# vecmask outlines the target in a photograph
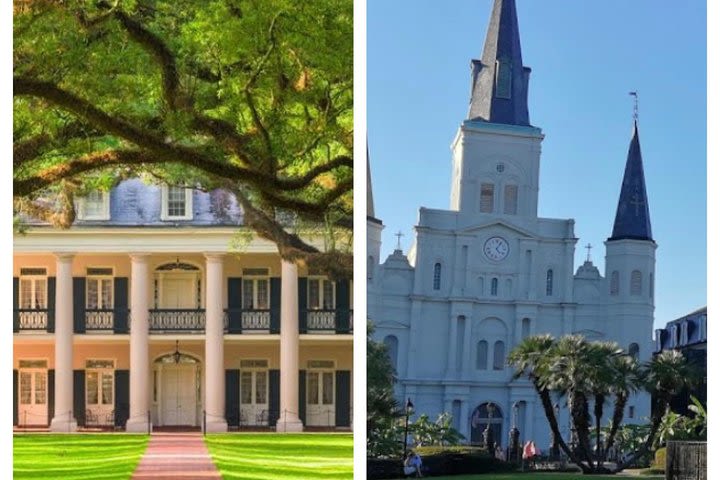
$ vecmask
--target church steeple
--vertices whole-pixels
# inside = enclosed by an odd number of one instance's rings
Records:
[[[626,239],[646,240],[653,241],[642,159],[637,121],[635,119],[632,138],[630,143],[624,175],[612,235],[607,241]]]
[[[495,0],[486,38],[482,59],[472,61],[472,93],[468,119],[485,121],[494,123],[529,126],[529,119],[527,97],[530,69],[523,66],[520,39],[515,0]]]

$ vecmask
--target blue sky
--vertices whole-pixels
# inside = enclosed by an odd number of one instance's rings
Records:
[[[706,304],[706,10],[705,1],[609,0],[517,0],[524,64],[532,69],[529,98],[530,121],[546,134],[541,158],[539,216],[576,219],[576,269],[588,252],[582,247],[591,242],[593,262],[604,273],[604,242],[611,233],[632,127],[632,100],[627,92],[637,90],[640,97],[640,134],[653,232],[658,247],[656,270],[656,327]],[[368,134],[376,216],[385,222],[383,258],[396,246],[395,232],[402,230],[404,251],[411,245],[418,207],[448,208],[450,183],[450,143],[467,111],[469,96],[469,61],[480,57],[493,0],[455,0],[446,3],[433,0],[367,0],[367,82]]]

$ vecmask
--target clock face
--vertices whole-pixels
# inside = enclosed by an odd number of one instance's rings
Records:
[[[494,261],[499,261],[503,260],[508,256],[509,252],[509,244],[504,238],[495,236],[497,237],[492,237],[487,240],[484,245],[483,250],[484,253],[487,258]]]

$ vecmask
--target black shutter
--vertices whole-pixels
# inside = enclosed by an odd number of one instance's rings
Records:
[[[18,425],[18,370],[13,369],[13,425],[16,426]]]
[[[307,278],[301,276],[298,280],[298,289],[299,329],[299,333],[307,333]]]
[[[231,370],[225,370],[225,415],[228,426],[240,426],[240,371],[235,369]]]
[[[50,425],[52,419],[54,414],[55,388],[55,372],[53,368],[48,371],[48,413],[47,411],[48,419],[48,425]]]
[[[48,333],[54,333],[55,329],[55,314],[56,282],[56,277],[48,277],[47,282],[48,296],[47,300],[48,314],[48,325],[47,329]]]
[[[276,426],[280,413],[280,370],[269,370],[269,414],[268,416],[269,426]]]
[[[19,311],[18,313],[19,305],[19,277],[13,277],[13,332],[19,332]]]
[[[74,333],[85,333],[85,314],[86,304],[85,300],[86,282],[85,277],[73,277],[73,307],[74,329]]]
[[[270,305],[271,309],[270,314],[270,334],[276,334],[280,333],[280,323],[281,301],[281,279],[278,277],[274,277],[270,279]]]
[[[349,280],[339,280],[336,285],[336,311],[335,315],[336,321],[336,333],[349,333],[350,329],[349,324],[350,295]]]
[[[228,277],[227,281],[228,291],[228,309],[229,333],[242,333],[242,277]]]
[[[116,277],[114,280],[114,294],[113,317],[113,329],[114,333],[128,333],[128,277]]]
[[[299,370],[298,396],[299,404],[299,417],[303,424],[306,425],[306,403],[307,399],[306,390],[306,370]]]
[[[337,370],[335,377],[335,386],[336,390],[335,395],[335,427],[350,427],[350,371],[344,370]]]
[[[85,370],[73,370],[73,403],[74,415],[77,422],[78,426],[85,426],[86,415],[85,408]]]
[[[129,370],[115,370],[115,397],[114,412],[115,416],[114,421],[116,427],[124,427],[129,417]]]

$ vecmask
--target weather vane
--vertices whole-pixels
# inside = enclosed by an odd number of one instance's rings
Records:
[[[638,92],[636,91],[630,91],[629,95],[634,97],[634,104],[633,117],[636,124],[639,118],[639,103]]]
[[[404,235],[401,231],[399,231],[394,235],[398,237],[397,244],[397,250],[402,250],[401,243],[401,237],[405,236]]]

